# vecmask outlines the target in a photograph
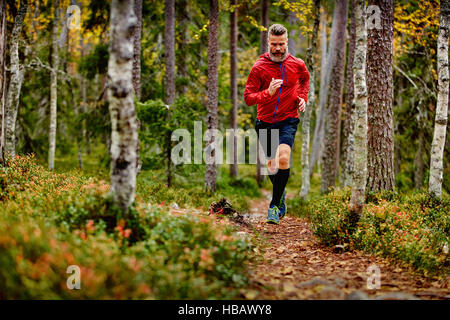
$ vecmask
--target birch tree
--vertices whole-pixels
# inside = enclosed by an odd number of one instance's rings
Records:
[[[54,169],[54,163],[56,143],[57,114],[57,75],[59,66],[58,47],[58,33],[59,11],[59,0],[54,0],[53,4],[54,10],[54,18],[52,30],[52,66],[50,74],[50,116],[49,139],[48,164],[48,169]]]
[[[361,212],[364,204],[367,179],[367,141],[368,121],[367,116],[368,104],[366,78],[366,64],[367,38],[365,14],[365,0],[357,0],[353,2],[354,6],[354,10],[356,33],[355,51],[353,67],[355,108],[354,117],[355,122],[353,134],[354,138],[354,165],[350,211],[358,217]]]
[[[15,141],[16,137],[15,134],[17,115],[18,114],[19,100],[25,69],[25,67],[19,62],[19,46],[20,34],[23,27],[23,23],[27,10],[27,1],[21,1],[19,10],[15,18],[10,40],[10,77],[7,94],[5,105],[5,125],[4,132],[5,154],[11,157],[15,157]]]
[[[341,123],[342,93],[344,76],[346,41],[346,32],[348,9],[348,0],[339,0],[336,4],[336,9],[337,13],[336,20],[336,36],[334,39],[334,57],[332,57],[329,98],[328,109],[326,113],[324,147],[322,158],[322,171],[321,192],[324,193],[328,192],[329,188],[335,186],[339,167],[339,150]]]
[[[305,199],[310,190],[310,168],[309,159],[310,137],[310,121],[312,110],[315,104],[316,99],[315,96],[315,76],[316,74],[315,61],[314,57],[317,52],[317,41],[320,18],[320,0],[314,0],[314,9],[313,13],[314,19],[314,26],[311,38],[311,44],[307,51],[307,60],[310,76],[308,100],[302,123],[302,151],[301,155],[302,169],[302,185],[300,193],[300,198]]]
[[[236,0],[230,0],[230,5],[233,9],[230,13],[230,89],[231,93],[232,109],[230,115],[230,120],[231,130],[232,128],[235,134],[237,129],[237,115],[238,99],[237,72],[237,43],[238,37],[237,12],[237,8],[233,8],[236,4]],[[233,156],[232,163],[230,166],[230,175],[234,177],[238,176],[238,168],[237,145],[237,137],[233,133],[232,141],[232,152]]]
[[[351,0],[351,16],[350,31],[349,48],[347,64],[346,87],[346,93],[345,112],[343,132],[341,165],[342,171],[340,183],[344,186],[351,186],[353,171],[353,163],[354,141],[353,133],[354,125],[354,121],[353,117],[354,111],[354,91],[353,68],[356,37],[356,29],[355,10],[356,0]]]
[[[449,81],[448,48],[450,21],[450,0],[441,0],[440,7],[440,25],[437,46],[437,61],[438,83],[438,91],[436,111],[434,132],[431,150],[429,189],[430,194],[434,197],[440,198],[442,194],[443,168],[443,155],[446,138],[446,132],[448,117]]]
[[[122,214],[127,214],[130,206],[134,200],[136,183],[136,150],[138,141],[137,122],[133,96],[133,81],[132,77],[133,59],[133,40],[131,36],[137,24],[137,19],[134,13],[132,1],[120,0],[112,0],[111,6],[110,29],[110,40],[108,70],[108,86],[107,91],[112,130],[111,137],[111,193],[114,200],[122,210]]]
[[[261,148],[259,142],[257,145],[257,161],[256,168],[257,172],[256,177],[259,186],[263,181],[265,177],[261,173],[265,164],[262,160],[265,159]],[[269,24],[269,4],[268,0],[261,0],[261,25],[267,29]],[[267,40],[268,35],[267,31],[260,31],[260,54],[267,52],[268,47]],[[254,109],[255,114],[257,109]]]
[[[369,0],[369,6],[378,6],[380,9],[379,22],[375,19],[368,20],[367,71],[368,101],[368,191],[394,190],[394,163],[393,159],[394,149],[393,124],[393,76],[392,67],[393,25],[393,19],[394,9],[393,0]]]
[[[216,188],[216,174],[217,166],[215,158],[217,145],[216,134],[213,132],[217,131],[218,125],[218,55],[218,17],[219,5],[218,0],[210,0],[210,21],[208,43],[208,90],[207,94],[208,98],[207,107],[208,111],[207,122],[207,128],[210,133],[207,143],[207,150],[209,149],[210,158],[206,165],[205,182],[205,187],[207,191],[215,192]]]
[[[5,116],[5,109],[6,87],[6,43],[7,38],[6,21],[6,11],[7,9],[5,0],[0,0],[0,163],[4,163],[3,148],[4,150],[4,138]]]

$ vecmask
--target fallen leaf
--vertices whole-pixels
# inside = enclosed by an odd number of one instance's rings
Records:
[[[245,291],[241,292],[245,299],[252,300],[256,299],[259,294],[259,292],[254,290],[243,290]]]
[[[283,289],[284,291],[288,293],[297,291],[297,288],[293,285],[289,283],[288,284],[284,284]]]
[[[284,246],[279,247],[276,251],[278,251],[276,252],[280,254],[283,253],[286,249],[286,247]]]
[[[293,267],[291,266],[287,266],[289,267],[284,268],[281,273],[281,274],[286,275],[291,274],[293,271]]]

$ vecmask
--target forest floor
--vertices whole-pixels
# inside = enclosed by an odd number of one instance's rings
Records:
[[[263,257],[250,265],[250,287],[242,292],[244,298],[249,299],[377,299],[394,300],[417,299],[450,299],[450,290],[448,286],[448,278],[440,281],[436,278],[420,275],[392,260],[377,257],[360,251],[340,252],[333,248],[322,245],[314,235],[307,221],[301,218],[289,216],[289,206],[287,216],[281,220],[280,225],[266,224],[267,209],[269,204],[270,192],[262,189],[263,198],[251,200],[251,212],[245,215],[251,226],[240,225],[241,234],[245,236],[251,234],[257,241],[257,248]],[[379,267],[380,281],[380,289],[369,289],[370,284],[377,285],[373,278],[375,268]],[[287,197],[291,198],[296,195],[288,192]]]

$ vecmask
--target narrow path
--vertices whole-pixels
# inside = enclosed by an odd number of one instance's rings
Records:
[[[260,248],[266,246],[263,250],[264,259],[251,266],[251,287],[242,293],[246,299],[423,299],[450,299],[450,292],[448,284],[448,278],[440,281],[436,278],[428,278],[414,274],[397,263],[358,251],[338,253],[318,242],[305,219],[289,216],[289,207],[288,214],[282,221],[280,225],[265,224],[270,193],[263,189],[264,198],[252,200],[250,205],[251,211],[247,217],[255,228],[241,227],[244,232],[254,235],[254,230],[261,234]],[[370,281],[373,272],[368,271],[369,266],[378,267],[380,271],[380,289],[372,289],[368,288],[371,284],[376,285],[375,281]],[[296,195],[288,193],[287,197],[291,198]]]

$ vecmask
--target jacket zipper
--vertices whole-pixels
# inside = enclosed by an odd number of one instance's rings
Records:
[[[274,124],[275,120],[275,117],[279,103],[280,98],[283,85],[281,85],[280,88],[279,94],[277,102],[275,112],[274,110],[273,122]],[[280,65],[280,69],[281,75],[283,82],[285,81],[283,77],[283,67],[281,63]],[[284,70],[286,74],[286,69],[284,69]]]

